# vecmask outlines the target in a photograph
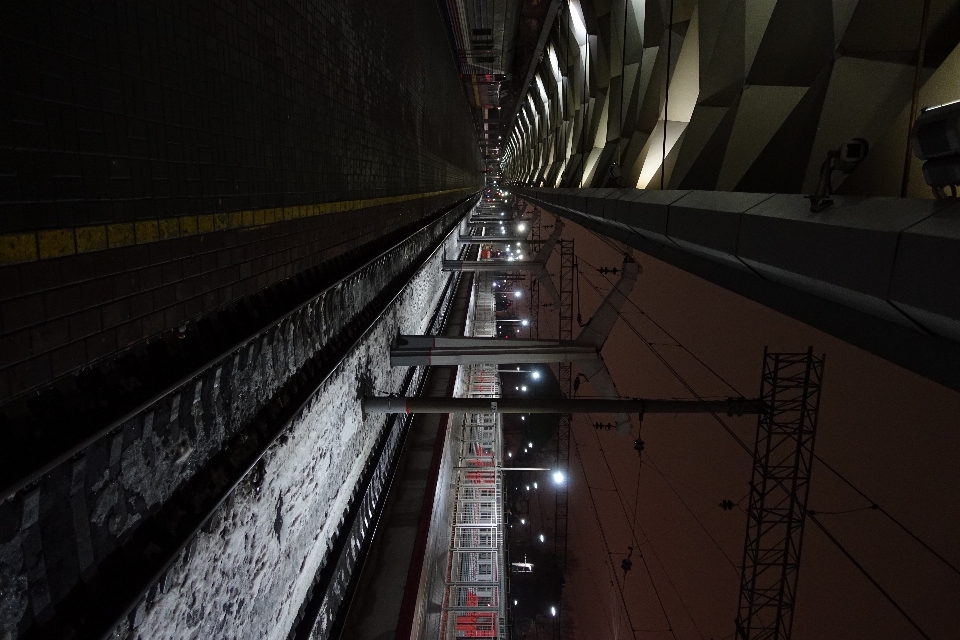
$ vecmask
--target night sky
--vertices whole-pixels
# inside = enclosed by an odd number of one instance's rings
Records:
[[[752,461],[711,416],[647,416],[641,428],[646,447],[641,461],[630,439],[590,426],[595,422],[609,422],[613,416],[575,415],[571,447],[569,544],[570,562],[564,599],[566,638],[733,638],[746,519],[743,509],[722,510],[721,500],[737,501],[745,510]],[[804,351],[810,346],[827,357],[815,452],[953,564],[960,564],[960,395],[796,321],[635,251],[643,270],[623,315],[703,397],[758,394],[763,350]],[[930,554],[822,465],[814,462],[809,508],[820,512],[823,523],[931,638],[960,638],[960,576]],[[921,637],[818,529],[808,522],[805,533],[793,633],[795,639]],[[623,320],[619,320],[602,353],[622,395],[657,398],[691,396]],[[585,323],[602,300],[589,282],[605,294],[617,277],[598,274],[596,267],[620,267],[623,253],[568,220],[564,238],[575,238],[580,270],[580,309]],[[530,523],[543,530],[551,526],[553,495],[545,488],[531,503],[547,515]],[[723,418],[742,439],[753,445],[757,418]],[[542,308],[540,337],[557,336],[557,309]],[[638,546],[626,577],[620,566],[631,545]],[[624,587],[622,596],[633,625],[632,634],[613,573]],[[694,354],[736,389],[732,390],[690,355]],[[549,268],[556,278],[560,260],[555,250]],[[541,638],[550,622],[541,617]],[[588,383],[578,393],[594,394]]]

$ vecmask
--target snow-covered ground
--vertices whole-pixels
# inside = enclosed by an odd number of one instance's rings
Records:
[[[293,624],[299,607],[339,527],[354,485],[386,421],[385,415],[362,417],[360,380],[366,381],[379,392],[399,392],[406,369],[389,367],[389,346],[397,333],[423,333],[448,276],[440,271],[442,252],[438,250],[353,353],[327,381],[292,426],[285,443],[276,445],[264,456],[265,479],[258,493],[249,482],[242,483],[217,513],[207,533],[200,534],[169,571],[154,601],[137,613],[137,638],[285,638]],[[445,243],[448,255],[456,252],[455,234]]]

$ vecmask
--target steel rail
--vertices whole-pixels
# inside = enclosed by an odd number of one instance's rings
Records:
[[[57,616],[46,625],[33,627],[22,638],[91,638],[107,640],[125,620],[134,618],[137,609],[233,492],[248,475],[255,486],[263,481],[262,468],[255,472],[268,449],[286,441],[284,434],[309,405],[317,392],[340,368],[344,362],[367,337],[428,260],[436,254],[459,223],[459,219],[447,223],[445,232],[432,242],[351,320],[277,389],[273,396],[225,446],[188,480],[119,547],[97,567],[96,576],[86,583],[80,582],[70,594],[56,604]],[[402,241],[350,272],[348,279],[373,266],[391,251],[399,250],[407,241]],[[460,201],[416,230],[414,234],[441,220],[466,201]],[[267,324],[261,331],[266,331],[278,325],[279,320]],[[334,289],[336,282],[318,295]]]

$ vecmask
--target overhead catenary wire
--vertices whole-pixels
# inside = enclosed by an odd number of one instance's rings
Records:
[[[925,549],[953,571],[960,574],[958,568],[885,509],[869,497],[840,472],[815,453],[813,457],[862,497],[883,514]],[[868,580],[923,637],[928,638],[926,634],[906,612],[856,560],[816,517],[816,512],[810,513],[806,513],[819,529]],[[618,315],[624,323],[678,381],[697,399],[702,399],[692,387],[655,347],[652,341],[647,340],[635,325],[620,311]],[[737,394],[741,395],[736,388],[674,338],[631,300],[627,298],[628,302],[673,340],[719,380]],[[755,453],[726,423],[719,415],[713,413],[712,417],[753,460]],[[599,289],[589,278],[585,277],[589,286],[602,298],[603,296]]]
[[[870,574],[866,570],[826,528],[815,516],[808,511],[807,516],[827,537],[859,571],[884,597],[919,634],[925,639],[930,640],[930,636],[921,628],[903,608],[890,594],[886,592],[876,579]]]
[[[935,549],[876,501],[864,492],[832,465],[814,452],[814,458],[871,505],[867,508],[877,510],[887,518],[911,538],[939,560],[953,572],[960,576],[960,568]],[[696,355],[632,300],[628,297],[626,301],[680,347],[734,393],[739,396],[745,396],[741,391]],[[652,349],[655,344],[641,337],[647,346]],[[619,315],[628,325],[630,324],[622,314]],[[598,238],[603,239],[600,235],[593,232]],[[594,268],[590,263],[584,260],[587,265]],[[745,449],[752,456],[752,451]],[[605,280],[610,281],[608,277],[604,276]],[[592,284],[588,278],[588,284]],[[715,416],[720,422],[719,416]]]
[[[588,573],[595,589],[595,594],[600,594],[601,592],[599,585],[594,575],[593,565],[589,563],[586,563]],[[581,546],[587,548],[586,542],[583,538],[583,534],[580,528],[579,523],[575,517],[571,517],[576,532],[581,542]],[[608,614],[607,609],[604,605],[602,599],[598,597],[604,618],[608,618]],[[611,634],[615,636],[616,634],[615,628],[612,623],[614,619],[613,614],[609,614],[609,621],[611,624]],[[617,608],[619,612],[619,606]]]
[[[667,477],[661,473],[656,465],[648,453],[644,451],[644,454],[647,458],[648,465],[658,473],[664,480],[680,502],[687,511],[693,518],[732,568],[735,574],[739,577],[741,572],[736,565],[719,543],[708,530],[682,497]]]
[[[660,567],[678,598],[685,612],[701,639],[703,635],[665,566],[660,559],[653,546],[651,540],[637,523],[637,512],[635,508],[633,522],[630,526],[631,535],[638,551],[642,545],[636,532],[639,527],[644,537]],[[594,430],[594,435],[603,460],[613,484],[622,510],[629,524],[631,520],[614,474],[608,460],[598,433]],[[672,624],[664,606],[662,599],[654,581],[645,556],[641,550],[640,555],[668,626],[672,629]],[[639,476],[638,478],[637,499],[639,495]],[[592,421],[591,414],[587,414],[588,419]]]
[[[806,514],[827,537],[855,566],[871,583],[924,638],[929,638],[926,634],[906,612],[882,587],[826,528],[814,515],[806,510]],[[956,567],[890,514],[881,508],[863,492],[828,463],[824,462],[820,456],[814,453],[814,457],[864,498],[866,499],[905,532],[954,571],[960,573]],[[701,398],[683,377],[654,347],[621,311],[617,314],[631,330],[678,380],[696,397]],[[713,413],[713,417],[721,426],[752,459],[755,454],[732,430],[717,414]],[[588,284],[602,297],[598,287],[585,277]],[[724,380],[724,383],[737,393],[736,388]],[[711,370],[718,379],[723,380],[721,376]],[[632,305],[639,310],[638,306],[630,300]]]
[[[574,445],[575,456],[580,466],[582,475],[587,486],[590,503],[599,528],[602,542],[607,555],[608,563],[610,555],[610,549],[595,500],[592,489],[587,480],[586,468],[580,454],[578,442],[572,428],[571,435]],[[636,639],[636,632],[620,586],[620,582],[616,572],[611,565],[611,569],[617,588],[620,593],[621,599],[631,632],[632,636]]]
[[[651,352],[661,363],[687,390],[692,395],[698,400],[704,400],[704,397],[697,393],[693,388],[686,380],[646,338],[642,334],[636,327],[621,311],[617,314],[624,322],[627,327],[646,345]],[[752,459],[753,451],[714,411],[709,413],[720,425],[739,445]],[[602,295],[599,290],[590,279],[585,277],[586,282],[602,297]]]

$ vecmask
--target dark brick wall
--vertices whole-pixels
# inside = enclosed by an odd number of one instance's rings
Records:
[[[481,164],[468,112],[435,0],[299,0],[268,2],[5,2],[0,8],[0,377],[0,402],[24,393],[144,339],[299,272],[455,201],[480,181]],[[348,200],[353,210],[300,217],[274,213]],[[356,205],[357,201],[446,192],[374,206]]]
[[[0,5],[0,102],[0,233],[347,200],[432,191],[475,185],[481,167],[472,127],[435,0],[305,0],[188,2],[93,0],[78,2],[41,1]]]

